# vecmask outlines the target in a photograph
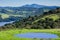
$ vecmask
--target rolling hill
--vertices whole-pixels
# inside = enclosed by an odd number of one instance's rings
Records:
[[[9,28],[20,28],[33,29],[51,29],[60,28],[60,8],[56,8],[55,10],[51,10],[47,12],[44,12],[43,15],[37,16],[38,15],[32,16],[27,17],[29,18],[25,18],[21,20],[15,22],[11,24],[7,24],[1,28],[6,28],[4,27]]]

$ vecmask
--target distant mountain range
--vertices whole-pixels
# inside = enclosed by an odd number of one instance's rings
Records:
[[[17,9],[22,7],[26,8],[24,7],[35,8],[45,8],[43,7],[53,8],[60,7],[58,6],[48,6],[42,5],[34,4],[28,5],[30,4],[28,4],[18,7],[0,7],[0,8],[4,8],[15,9],[13,8]]]
[[[9,14],[19,14],[23,15],[21,14],[31,13],[35,12],[39,10],[39,11],[46,12],[48,11],[56,8],[60,6],[48,6],[35,4],[30,4],[32,5],[26,4],[28,5],[24,5],[20,7],[0,7],[0,13]],[[44,11],[42,11],[42,10],[43,10]]]
[[[50,6],[40,5],[36,4],[33,4],[29,5],[25,5],[21,7],[27,7],[38,8],[45,8],[43,7],[53,8],[60,7],[58,6]]]
[[[48,12],[49,10],[55,9],[60,6],[45,6],[45,5],[31,4],[30,6],[29,4],[18,7],[0,7],[0,15],[1,15],[0,18],[1,19],[1,16],[2,16],[2,18],[8,18],[9,20],[13,17],[15,21],[15,17],[29,17],[29,16],[40,15],[43,14],[44,12]],[[12,17],[11,16],[12,16]],[[10,19],[9,19],[10,18]]]

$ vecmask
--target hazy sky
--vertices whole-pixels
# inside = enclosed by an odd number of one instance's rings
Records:
[[[44,5],[53,6],[51,5],[56,6],[60,6],[60,0],[0,0],[0,6],[15,6],[15,7],[17,6],[21,6],[27,4],[35,4]]]

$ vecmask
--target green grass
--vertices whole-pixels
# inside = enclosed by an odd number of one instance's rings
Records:
[[[41,39],[33,38],[35,39],[27,38],[20,38],[13,36],[16,34],[24,33],[31,32],[40,32],[49,33],[56,34],[60,37],[60,29],[11,29],[7,30],[3,31],[4,30],[0,31],[0,40],[39,40]],[[60,40],[60,38],[56,38],[57,39],[50,39],[53,40]],[[42,38],[41,40],[43,40]]]
[[[42,19],[45,20],[45,18],[53,18],[51,19],[56,20],[60,18],[60,16],[56,14],[50,14],[52,15],[47,15],[41,18],[36,20],[33,22],[31,23],[33,24],[37,22]]]
[[[2,18],[3,19],[11,17],[9,16],[19,17],[23,17],[23,15],[19,15],[9,14],[0,13],[0,14]]]
[[[8,14],[0,13],[1,17],[4,19],[5,18],[9,18],[9,15]]]

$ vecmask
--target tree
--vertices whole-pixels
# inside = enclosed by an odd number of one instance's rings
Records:
[[[56,8],[57,13],[60,13],[60,8],[58,8],[60,7]]]

